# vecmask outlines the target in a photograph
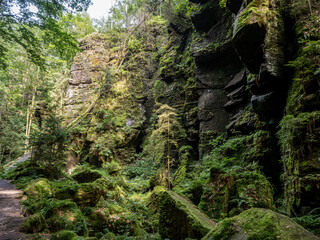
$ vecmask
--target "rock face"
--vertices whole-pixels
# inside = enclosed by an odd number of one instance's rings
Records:
[[[230,117],[231,117],[224,107],[228,102],[227,93],[224,89],[228,84],[243,67],[241,62],[232,45],[232,28],[233,18],[230,12],[223,11],[217,1],[209,1],[200,5],[199,10],[193,14],[192,19],[194,25],[197,31],[192,46],[192,51],[197,65],[196,74],[196,80],[199,97],[198,102],[198,115],[199,125],[200,143],[199,151],[201,156],[205,153],[211,137],[220,132],[224,132]],[[206,28],[202,27],[205,21],[210,21],[210,24],[206,24]]]
[[[319,69],[319,65],[320,61],[319,50],[315,50],[314,46],[319,46],[320,36],[318,30],[320,26],[319,21],[319,5],[312,4],[308,7],[296,0],[296,4],[289,8],[290,12],[285,13],[292,17],[295,13],[296,21],[295,33],[297,40],[297,53],[295,60],[291,63],[294,70],[293,79],[288,94],[285,116],[281,121],[280,126],[279,137],[282,148],[282,157],[284,165],[285,199],[288,212],[295,212],[307,208],[311,209],[319,207],[320,192],[319,189],[320,176],[319,151],[319,124],[320,120],[318,99],[319,91]],[[305,33],[311,33],[306,36]]]
[[[87,162],[99,166],[112,159],[130,164],[136,160],[136,153],[141,152],[152,159],[152,153],[141,150],[142,142],[147,143],[158,117],[153,110],[159,105],[167,104],[177,110],[179,124],[186,129],[186,137],[179,140],[167,155],[175,159],[172,170],[185,174],[192,170],[190,162],[212,156],[230,167],[239,167],[245,172],[257,163],[259,167],[253,171],[258,174],[252,178],[248,176],[236,178],[236,174],[222,179],[223,191],[216,191],[217,195],[226,195],[219,200],[223,213],[229,214],[229,196],[238,197],[245,194],[239,189],[252,181],[256,184],[252,189],[264,206],[271,208],[273,204],[272,194],[282,194],[284,184],[285,202],[288,213],[319,207],[319,175],[320,171],[319,158],[320,97],[319,92],[319,6],[313,3],[308,7],[295,0],[290,3],[276,0],[254,0],[250,1],[232,0],[223,1],[205,0],[190,0],[197,5],[190,19],[182,11],[170,17],[167,31],[152,29],[141,53],[135,55],[134,49],[129,51],[123,60],[122,71],[115,71],[115,61],[119,54],[117,50],[111,51],[110,40],[98,34],[91,35],[82,41],[82,51],[76,58],[72,70],[67,93],[66,111],[70,122],[76,120],[73,125],[82,127],[74,131],[73,149],[80,152]],[[219,145],[212,149],[212,141],[226,135],[224,146]],[[180,155],[182,147],[188,150],[189,159],[183,162]],[[163,226],[163,236],[179,237]],[[199,236],[201,230],[186,236],[183,230],[176,234],[184,237]],[[176,197],[169,192],[165,193],[171,200],[167,203],[175,205]],[[203,190],[196,199],[209,202]],[[263,189],[257,188],[260,180],[268,187]],[[209,189],[212,193],[217,184],[213,181]],[[214,155],[212,150],[221,151]],[[280,181],[283,172],[284,182]],[[215,169],[210,164],[211,172]]]
[[[237,216],[223,220],[206,235],[202,240],[238,239],[236,240],[245,239],[268,239],[291,240],[302,240],[306,239],[311,240],[316,240],[320,238],[307,231],[302,227],[285,216],[267,209],[253,208],[242,213]]]
[[[318,14],[319,8],[317,4],[304,5],[299,1],[293,1],[289,4],[281,1],[247,1],[229,0],[225,2],[210,1],[190,1],[198,4],[192,18],[192,22],[196,31],[192,46],[192,50],[196,65],[196,78],[199,97],[198,101],[197,118],[199,125],[199,152],[201,157],[211,151],[209,142],[218,134],[227,131],[229,135],[244,136],[251,134],[260,129],[270,132],[274,143],[280,141],[282,152],[276,144],[272,146],[272,154],[260,155],[260,159],[266,159],[266,155],[270,157],[269,161],[263,160],[259,161],[263,168],[263,172],[279,190],[281,187],[279,179],[280,170],[277,177],[271,169],[280,167],[277,159],[282,158],[285,169],[285,196],[288,212],[297,211],[304,207],[311,208],[318,207],[319,191],[319,173],[317,140],[313,143],[307,144],[312,139],[318,139],[318,107],[319,71],[317,71],[319,63],[319,55],[314,46],[319,43],[319,32],[314,29],[319,29]],[[280,133],[276,136],[277,127],[282,117]],[[290,69],[286,67],[287,62],[295,58]],[[299,50],[295,50],[293,46],[297,46]],[[289,92],[287,85],[291,85]],[[287,116],[283,118],[284,111]]]
[[[112,50],[114,44],[108,35],[100,34],[91,34],[83,39],[80,43],[82,50],[75,58],[72,68],[66,98],[65,112],[67,124],[73,129],[72,136],[73,140],[72,145],[72,149],[77,149],[86,154],[86,161],[93,165],[100,166],[104,163],[113,159],[125,162],[129,162],[133,160],[136,149],[140,147],[141,141],[141,132],[145,119],[146,110],[142,103],[144,102],[142,78],[144,73],[136,73],[133,71],[149,71],[151,68],[144,68],[132,67],[133,63],[145,64],[145,59],[143,55],[140,55],[141,59],[132,60],[133,62],[123,64],[124,69],[128,65],[135,69],[130,71],[116,71],[124,56],[121,55],[119,50]],[[81,156],[75,156],[78,160]]]
[[[190,238],[195,239],[199,239],[208,233],[216,224],[188,200],[174,192],[166,190],[162,187],[156,187],[149,200],[150,202],[149,206],[153,212],[157,215],[159,222],[159,232],[163,238],[169,238],[174,240]]]
[[[87,106],[95,100],[96,90],[105,77],[105,72],[110,59],[110,55],[108,51],[110,43],[106,40],[104,36],[100,34],[93,34],[80,41],[80,47],[82,52],[75,57],[74,62],[71,69],[71,73],[69,81],[69,86],[66,93],[65,112],[65,116],[70,119],[74,119],[85,111]]]

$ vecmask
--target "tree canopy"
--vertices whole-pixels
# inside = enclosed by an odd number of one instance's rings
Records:
[[[0,67],[5,68],[7,55],[8,43],[17,43],[25,49],[31,61],[40,66],[43,67],[45,63],[42,52],[42,48],[43,44],[51,44],[55,45],[59,55],[62,56],[67,48],[77,48],[76,42],[71,35],[61,30],[59,26],[58,22],[65,13],[86,10],[91,2],[91,0],[21,0],[17,1],[5,0],[0,0]]]

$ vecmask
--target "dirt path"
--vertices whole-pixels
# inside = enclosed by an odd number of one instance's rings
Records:
[[[0,179],[0,240],[20,240],[31,239],[31,237],[19,232],[19,228],[23,220],[23,216],[21,210],[19,199],[22,195],[22,191],[18,190],[15,190],[14,185],[9,182],[8,180],[4,180]]]

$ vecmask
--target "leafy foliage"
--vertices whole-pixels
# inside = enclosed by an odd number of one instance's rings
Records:
[[[68,133],[66,129],[61,127],[61,120],[55,116],[51,116],[43,122],[44,124],[42,129],[34,131],[30,138],[30,144],[32,151],[32,160],[40,166],[51,168],[58,168],[64,166],[66,158],[67,143],[69,142]]]
[[[151,134],[148,140],[148,144],[145,148],[145,150],[150,156],[153,152],[155,161],[157,164],[165,159],[168,166],[172,166],[173,162],[170,151],[173,150],[178,149],[178,144],[185,136],[185,132],[180,122],[179,122],[177,110],[171,107],[166,104],[162,104],[156,112],[158,116],[157,125],[156,123],[156,128]]]
[[[320,234],[320,209],[318,208],[316,208],[303,215],[297,217],[291,218],[299,224],[301,225],[309,231],[314,233],[315,235],[319,236]]]
[[[75,41],[71,36],[60,29],[57,22],[61,17],[63,13],[75,10],[79,11],[84,10],[88,7],[90,0],[83,0],[79,1],[73,0],[64,1],[60,0],[56,1],[35,0],[17,1],[11,1],[6,0],[1,2],[0,11],[1,15],[0,26],[0,42],[15,42],[22,46],[26,51],[32,62],[40,66],[44,66],[45,62],[43,58],[41,39],[46,43],[50,43],[56,46],[62,58],[66,48],[77,48]],[[7,50],[6,46],[2,45],[0,52],[0,63],[1,67],[5,67],[6,52]],[[38,33],[37,29],[41,29],[44,33],[42,37]],[[19,9],[18,13],[14,13],[14,6],[18,7]]]

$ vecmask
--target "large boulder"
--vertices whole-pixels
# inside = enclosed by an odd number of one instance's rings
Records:
[[[79,239],[76,233],[72,232],[73,231],[64,230],[62,231],[60,231],[52,235],[51,240],[75,240]]]
[[[83,236],[87,236],[88,234],[87,224],[83,215],[81,211],[78,207],[77,204],[70,200],[61,200],[51,199],[47,200],[42,211],[43,215],[46,220],[47,225],[50,232],[56,232],[64,230],[69,230],[74,232],[79,235]]]
[[[76,184],[65,186],[56,191],[55,197],[58,199],[62,200],[67,199],[71,199],[81,207],[89,206],[92,207],[96,206],[102,195],[102,190],[101,186],[94,183],[85,183],[81,184]]]
[[[38,213],[27,217],[25,221],[21,225],[19,230],[22,232],[29,233],[37,233],[42,232],[47,230],[48,226],[44,217],[41,213]]]
[[[231,239],[235,240],[254,239],[266,239],[289,240],[315,240],[319,239],[318,237],[304,229],[304,228],[285,216],[267,209],[253,208],[234,217],[225,219],[222,221],[207,234],[202,240],[219,240],[223,239],[226,240]]]
[[[78,182],[79,183],[88,183],[93,182],[98,179],[101,178],[102,178],[102,174],[98,171],[87,168],[73,173],[72,178]]]
[[[217,224],[213,221],[203,213],[193,204],[187,199],[172,191],[166,190],[165,188],[158,186],[154,190],[149,200],[149,206],[155,216],[157,217],[159,225],[158,224],[160,235],[164,238],[168,238],[172,240],[179,239],[187,239],[185,238],[199,239],[206,235],[206,234]]]
[[[233,216],[247,209],[255,207],[260,207],[272,209],[274,207],[273,200],[273,188],[265,176],[259,172],[254,170],[248,171],[239,170],[238,172],[231,172],[233,171],[226,172],[222,169],[218,167],[213,167],[210,172],[210,180],[207,186],[206,186],[200,202],[199,207],[207,213],[211,218],[218,219],[224,216]]]
[[[53,192],[53,188],[52,185],[48,179],[44,178],[40,178],[38,179],[32,180],[24,190],[25,193],[28,197],[29,198],[35,201],[40,201],[38,200],[46,199],[51,196],[52,196]]]

